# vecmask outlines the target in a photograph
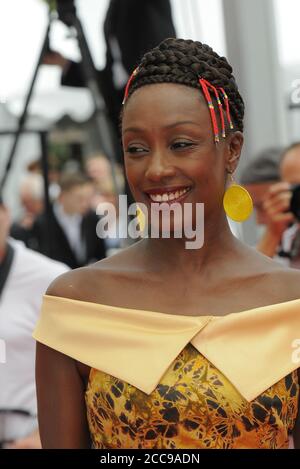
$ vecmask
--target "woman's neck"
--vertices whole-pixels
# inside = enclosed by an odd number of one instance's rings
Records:
[[[224,257],[230,256],[238,249],[239,242],[232,233],[227,220],[225,216],[217,220],[206,221],[204,229],[204,242],[202,247],[194,249],[188,249],[186,243],[192,240],[183,237],[181,238],[145,238],[143,241],[147,259],[147,265],[153,267],[153,270],[167,273],[173,271],[173,269],[187,273],[191,273],[201,272],[207,266],[212,267],[212,262],[216,266],[224,261]]]

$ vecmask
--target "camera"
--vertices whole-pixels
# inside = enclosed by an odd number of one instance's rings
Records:
[[[292,195],[290,203],[290,210],[294,215],[296,217],[297,221],[300,221],[300,184],[296,184],[291,186]]]

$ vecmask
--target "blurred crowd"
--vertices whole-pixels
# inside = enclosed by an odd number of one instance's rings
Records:
[[[6,363],[1,365],[0,382],[0,448],[40,448],[37,417],[35,385],[35,343],[32,337],[32,332],[38,319],[43,294],[49,285],[56,277],[70,269],[81,267],[110,255],[122,247],[122,240],[114,234],[119,232],[113,229],[109,237],[101,238],[95,230],[100,217],[96,213],[103,204],[112,203],[118,216],[117,199],[113,185],[110,161],[102,154],[94,154],[86,159],[82,170],[56,169],[49,172],[49,183],[50,207],[45,208],[44,182],[39,160],[30,164],[22,178],[19,189],[20,203],[22,207],[21,216],[13,221],[8,209],[1,200],[0,207],[0,336],[6,347]],[[121,168],[117,168],[117,175],[120,188],[124,186],[124,180]],[[111,220],[111,225],[128,222],[117,217]]]
[[[117,203],[111,172],[111,164],[103,154],[89,156],[84,163],[84,170],[60,171],[50,172],[49,176],[50,184],[49,190],[50,198],[50,208],[45,208],[44,180],[38,163],[30,165],[20,184],[20,202],[22,206],[22,216],[13,222],[10,233],[13,238],[23,241],[27,247],[66,264],[71,268],[77,268],[103,258],[121,245],[121,240],[112,237],[104,239],[99,238],[96,233],[96,228],[99,218],[96,214],[96,210],[101,204],[110,203],[117,209]],[[120,167],[118,174],[119,185],[124,186],[123,176]]]

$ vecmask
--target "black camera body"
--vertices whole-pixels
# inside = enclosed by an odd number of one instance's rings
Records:
[[[295,184],[291,186],[292,195],[290,203],[290,210],[294,215],[299,222],[300,220],[300,184]]]
[[[60,20],[66,24],[68,26],[72,26],[74,16],[76,16],[76,8],[74,2],[74,0],[57,0],[57,12]]]

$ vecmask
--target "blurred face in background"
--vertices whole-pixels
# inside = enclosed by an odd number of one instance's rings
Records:
[[[256,221],[257,225],[262,225],[266,224],[268,220],[263,204],[270,187],[274,184],[278,183],[278,181],[268,181],[264,182],[247,184],[244,184],[244,186],[249,192],[252,198],[255,211]]]
[[[20,200],[23,207],[26,215],[30,215],[34,218],[42,212],[44,208],[44,184],[42,176],[40,173],[36,173],[27,173],[21,183],[20,188]]]
[[[86,214],[91,208],[94,191],[92,183],[89,182],[84,184],[75,186],[68,190],[62,191],[58,199],[63,208],[65,213],[71,215],[77,214],[82,215]]]
[[[21,200],[21,203],[27,213],[28,213],[35,216],[39,214],[43,211],[44,205],[43,200],[37,198],[33,196],[31,192],[29,191],[23,190],[25,191],[22,191],[20,196]]]
[[[111,173],[110,164],[108,160],[105,156],[95,156],[97,157],[92,157],[87,160],[86,165],[86,171],[89,177],[95,181],[100,183],[104,181],[105,181],[111,177]]]
[[[9,232],[11,221],[10,219],[10,215],[8,210],[0,201],[0,262],[2,259],[2,252],[5,246]]]
[[[280,172],[282,180],[291,184],[300,184],[300,145],[299,145],[285,153],[282,159],[280,167]]]

